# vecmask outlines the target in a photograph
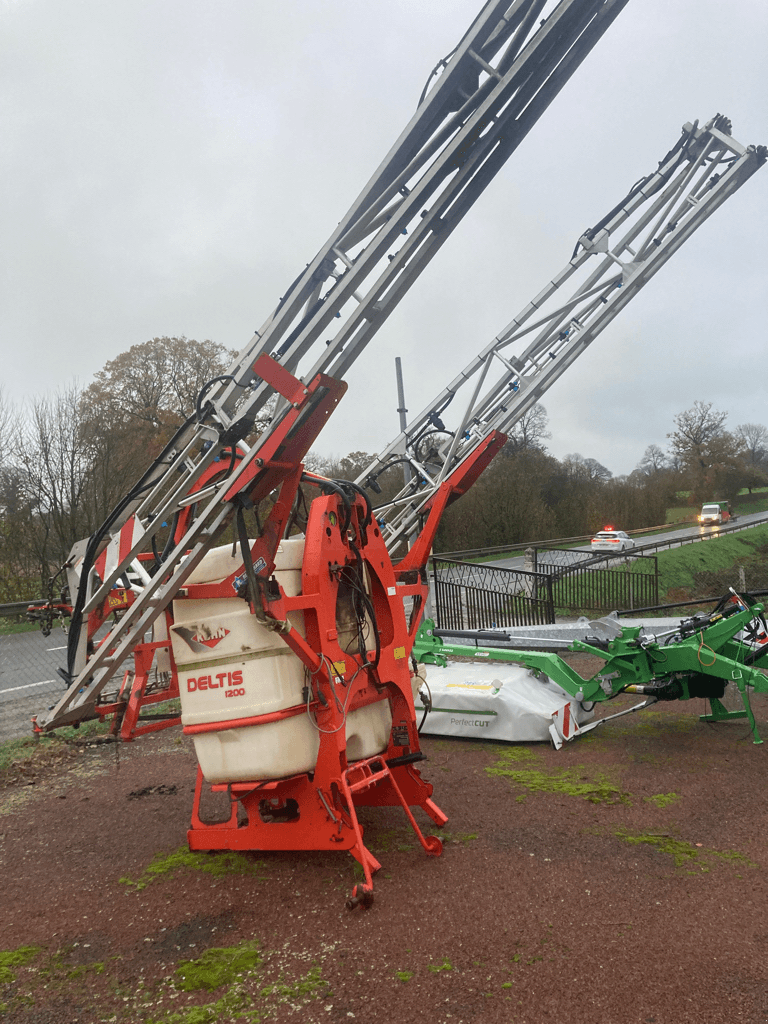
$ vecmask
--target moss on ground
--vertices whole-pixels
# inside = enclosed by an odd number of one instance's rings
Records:
[[[322,968],[318,965],[314,965],[303,977],[292,983],[281,981],[271,983],[263,987],[259,992],[259,998],[276,1001],[280,1003],[305,1003],[326,994],[328,990],[328,983],[322,979]]]
[[[466,845],[479,838],[479,833],[454,833],[446,831],[440,832],[440,837],[444,843],[451,842],[459,844],[460,843]]]
[[[679,794],[672,792],[673,793],[661,794],[657,794],[644,798],[646,802],[653,803],[658,809],[663,809],[680,800]]]
[[[15,982],[17,970],[28,965],[41,951],[41,947],[33,945],[19,947],[14,950],[0,951],[0,984],[6,985]]]
[[[720,851],[704,848],[702,844],[694,844],[674,837],[668,833],[649,833],[633,834],[622,828],[613,833],[624,841],[633,845],[647,845],[673,858],[676,867],[688,866],[697,867],[699,871],[708,872],[713,864],[722,859],[734,865],[754,868],[758,866],[738,851]]]
[[[580,765],[569,767],[544,769],[542,756],[526,747],[512,747],[496,751],[498,759],[495,764],[485,769],[488,774],[508,778],[514,783],[532,792],[551,793],[582,798],[592,803],[628,803],[630,795],[616,784],[607,772]]]
[[[190,851],[185,845],[169,854],[156,854],[141,876],[135,881],[127,877],[120,878],[119,882],[140,891],[152,882],[166,875],[173,875],[182,870],[198,871],[218,877],[236,874],[255,875],[265,870],[266,865],[260,861],[255,861],[247,854],[234,851],[217,851],[213,853]]]
[[[218,1024],[222,1021],[235,1019],[245,1021],[249,1024],[257,1024],[263,1019],[260,1015],[249,1012],[249,1005],[242,993],[231,990],[214,1003],[190,1007],[180,1011],[169,1012],[161,1017],[155,1017],[147,1018],[147,1024]]]
[[[418,839],[409,824],[393,828],[376,828],[372,826],[366,833],[369,839],[369,844],[372,850],[387,852],[397,851],[404,852],[420,847]],[[451,832],[446,830],[439,832],[439,836],[443,843],[467,844],[478,838],[478,833]],[[365,878],[361,868],[354,877]],[[354,867],[359,868],[359,864]]]
[[[264,983],[262,972],[264,961],[258,941],[252,940],[230,947],[209,948],[199,959],[180,962],[169,982],[171,988],[177,993],[211,992],[226,986],[230,987],[215,1002],[167,1011],[160,1015],[146,1018],[148,1024],[216,1024],[223,1020],[234,1019],[253,1024],[270,1019],[281,1005],[288,1005],[295,1011],[328,994],[328,983],[323,980],[321,967],[316,964],[300,977],[289,981],[281,975],[277,980]],[[159,992],[160,997],[175,994]]]
[[[440,964],[432,964],[428,965],[428,971],[434,973],[439,973],[450,972],[454,970],[454,967],[445,956]]]
[[[212,991],[226,984],[230,984],[238,978],[255,970],[263,962],[257,941],[242,943],[233,947],[211,947],[197,960],[181,961],[175,972],[174,986],[182,991],[190,991],[201,990]]]
[[[68,980],[76,980],[84,977],[91,973],[98,975],[103,973],[106,965],[102,962],[93,962],[95,963],[80,965],[66,972]]]
[[[215,1024],[231,1020],[259,1024],[280,1015],[283,1007],[300,1016],[304,1007],[330,994],[329,984],[322,978],[322,964],[314,960],[308,970],[304,952],[263,951],[258,940],[247,940],[230,947],[207,948],[197,959],[179,961],[168,974],[153,982],[138,977],[129,986],[112,974],[117,964],[108,961],[68,967],[63,960],[74,947],[64,947],[50,954],[36,945],[0,952],[0,984],[6,987],[0,1013],[32,1006],[41,1009],[51,992],[63,1003],[98,1005],[98,1019],[135,1024]],[[320,951],[320,961],[333,952],[333,945]],[[106,978],[107,986],[94,987],[97,976]],[[41,983],[48,993],[43,995]]]

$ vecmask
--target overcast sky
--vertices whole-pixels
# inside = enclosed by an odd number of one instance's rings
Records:
[[[118,353],[160,334],[208,338],[240,350],[329,235],[408,121],[430,70],[458,41],[482,6],[475,0],[0,0],[0,71],[3,131],[2,383],[9,398],[26,401],[77,379],[82,384]],[[325,455],[383,448],[398,432],[394,358],[403,359],[407,406],[417,413],[567,263],[577,238],[665,156],[685,122],[727,113],[740,143],[768,143],[765,75],[768,14],[766,0],[632,0],[381,330],[349,375],[350,390],[315,446]],[[675,414],[701,399],[729,412],[728,426],[768,420],[765,392],[768,168],[764,168],[707,222],[545,397],[554,456],[575,452],[598,459],[616,475],[632,471],[649,443],[664,445]]]

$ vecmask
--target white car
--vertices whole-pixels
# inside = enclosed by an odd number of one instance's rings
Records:
[[[635,547],[635,541],[624,532],[607,528],[594,536],[591,541],[591,549],[593,552],[598,551],[606,551],[621,552]]]

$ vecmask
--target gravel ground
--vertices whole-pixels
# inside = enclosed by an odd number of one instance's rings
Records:
[[[764,784],[768,748],[754,745],[745,723],[701,724],[701,700],[624,718],[557,752],[544,745],[506,745],[426,738],[424,776],[435,785],[434,799],[448,816],[442,857],[428,858],[394,809],[362,809],[367,843],[382,863],[373,907],[348,913],[343,904],[356,878],[354,861],[344,853],[183,854],[195,775],[194,753],[178,734],[164,733],[127,746],[73,747],[50,741],[34,760],[2,772],[0,796],[3,926],[0,960],[0,1007],[8,1024],[67,1024],[111,1021],[141,1024],[204,1024],[208,1021],[389,1022],[438,1024],[567,1021],[571,1024],[768,1023],[766,881],[768,798]],[[768,737],[768,702],[753,700],[762,733]]]

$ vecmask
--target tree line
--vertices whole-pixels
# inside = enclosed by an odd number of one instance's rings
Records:
[[[0,403],[0,603],[29,599],[43,594],[48,581],[67,557],[74,542],[93,533],[168,442],[179,425],[192,415],[201,387],[226,369],[236,353],[217,343],[176,337],[160,337],[135,345],[106,364],[87,387],[71,384],[52,395],[37,398],[23,408],[15,408],[6,395]]]
[[[0,395],[0,603],[37,598],[67,556],[74,542],[93,533],[187,417],[193,414],[200,391],[207,382],[224,372],[236,353],[215,342],[163,336],[135,346],[104,365],[87,387],[72,384],[53,395],[37,398],[21,409]],[[650,444],[635,470],[626,477],[615,477],[597,460],[574,453],[559,461],[547,451],[547,415],[539,404],[516,424],[505,447],[470,491],[446,511],[434,550],[445,551],[547,540],[591,533],[610,523],[625,530],[661,524],[682,490],[692,505],[717,498],[730,500],[742,489],[768,484],[768,429],[748,422],[730,432],[724,427],[728,415],[699,400],[674,418],[666,449]],[[339,459],[311,453],[311,469],[334,478],[356,479],[372,460],[369,454],[355,450]],[[385,490],[397,490],[401,481],[393,479]]]
[[[609,524],[626,531],[664,524],[668,508],[687,503],[693,515],[703,502],[714,500],[734,500],[741,490],[768,485],[768,429],[762,425],[745,422],[730,433],[726,428],[727,413],[714,409],[712,403],[697,400],[692,407],[673,416],[673,428],[667,435],[667,447],[649,444],[636,468],[626,476],[614,477],[602,464],[577,453],[558,460],[546,451],[546,415],[540,406],[538,429],[532,431],[516,426],[507,445],[472,490],[446,512],[434,549],[447,551],[592,534]]]

